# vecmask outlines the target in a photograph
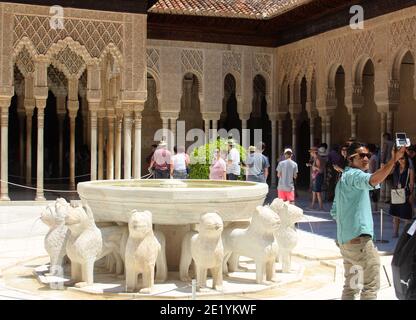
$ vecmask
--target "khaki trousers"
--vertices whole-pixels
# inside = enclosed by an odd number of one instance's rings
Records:
[[[341,254],[344,260],[344,271],[345,281],[342,296],[342,300],[355,300],[361,291],[361,300],[370,300],[377,299],[377,294],[380,288],[380,258],[377,250],[375,247],[371,237],[359,237],[348,243],[340,245]]]

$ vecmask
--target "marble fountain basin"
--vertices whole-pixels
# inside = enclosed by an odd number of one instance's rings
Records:
[[[186,180],[177,180],[173,179],[163,180],[152,179],[146,180],[137,180],[101,180],[78,183],[77,190],[82,202],[88,204],[91,208],[96,222],[128,222],[131,210],[136,209],[140,211],[149,210],[152,214],[153,223],[164,225],[181,225],[198,223],[201,214],[209,212],[217,212],[222,218],[224,222],[242,220],[250,218],[258,205],[262,205],[268,192],[268,184],[240,181]]]

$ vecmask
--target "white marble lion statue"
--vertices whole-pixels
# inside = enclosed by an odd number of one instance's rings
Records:
[[[156,263],[161,251],[161,245],[154,234],[152,228],[152,214],[148,211],[139,212],[136,210],[132,210],[128,225],[129,229],[129,235],[126,246],[125,253],[126,287],[127,292],[135,292],[138,288],[138,275],[142,273],[142,287],[139,292],[142,293],[151,293],[154,284],[155,268]]]
[[[256,266],[256,283],[264,283],[264,277],[266,274],[266,281],[271,281],[275,273],[275,263],[278,252],[274,234],[280,224],[279,216],[273,210],[266,206],[257,206],[250,223],[248,227],[244,229],[231,227],[225,228],[223,233],[224,253],[223,269],[225,273],[236,271],[238,267],[238,262],[239,256],[245,256],[253,259]]]
[[[95,224],[92,212],[89,206],[85,204],[85,209],[82,207],[70,208],[65,218],[65,223],[70,231],[66,247],[67,254],[71,262],[71,280],[76,282],[75,287],[83,287],[87,285],[92,285],[94,281],[94,264],[101,256],[103,245],[103,241],[101,232]]]
[[[69,234],[68,228],[65,224],[65,217],[70,206],[71,205],[62,198],[57,198],[55,203],[47,206],[41,213],[41,221],[49,227],[49,230],[44,239],[44,246],[50,258],[50,272],[46,275],[55,275],[62,272],[64,258],[66,255],[66,244]]]
[[[224,255],[224,250],[221,236],[223,229],[223,222],[220,216],[216,213],[206,213],[201,216],[199,226],[199,232],[191,231],[186,233],[182,242],[180,265],[180,279],[183,281],[190,281],[188,273],[193,258],[196,270],[197,286],[197,290],[202,291],[206,290],[207,271],[210,270],[213,278],[213,288],[221,292],[223,282],[222,267],[222,263]]]
[[[285,202],[280,199],[275,199],[270,206],[280,217],[281,223],[275,234],[279,249],[279,259],[282,264],[282,271],[285,273],[289,273],[291,269],[291,255],[293,250],[298,242],[298,238],[296,230],[294,227],[294,224],[300,221],[303,217],[303,210],[300,208],[287,202]]]

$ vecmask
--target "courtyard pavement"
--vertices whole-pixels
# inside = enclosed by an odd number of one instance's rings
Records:
[[[243,299],[257,299],[334,300],[339,299],[342,290],[343,280],[343,273],[342,260],[338,248],[335,244],[336,226],[329,213],[331,203],[325,203],[323,211],[305,209],[309,204],[309,193],[300,190],[296,205],[304,209],[305,219],[298,224],[298,244],[294,251],[294,258],[297,262],[304,261],[307,270],[304,280],[288,289],[283,291],[276,290],[264,293],[245,295]],[[7,204],[0,203],[0,299],[50,299],[31,292],[7,287],[3,272],[5,269],[36,257],[45,256],[46,252],[43,247],[43,240],[48,228],[39,220],[40,212],[47,202],[21,201],[14,201]],[[392,255],[397,239],[392,239],[392,218],[387,215],[388,205],[382,203],[379,208],[384,209],[383,220],[383,239],[388,241],[384,243],[378,242],[381,238],[381,216],[379,212],[374,213],[375,232],[376,244],[380,252],[382,262],[380,299],[396,299],[392,284],[391,261]],[[270,203],[275,197],[276,191],[271,189],[265,203]],[[243,296],[219,296],[216,299],[241,299]],[[21,197],[21,194],[14,197]]]

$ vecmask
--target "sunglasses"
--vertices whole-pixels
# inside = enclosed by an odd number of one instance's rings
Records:
[[[351,159],[356,156],[358,155],[361,159],[364,159],[366,156],[369,160],[370,159],[372,154],[370,153],[354,153],[356,154],[352,154],[349,158]]]

